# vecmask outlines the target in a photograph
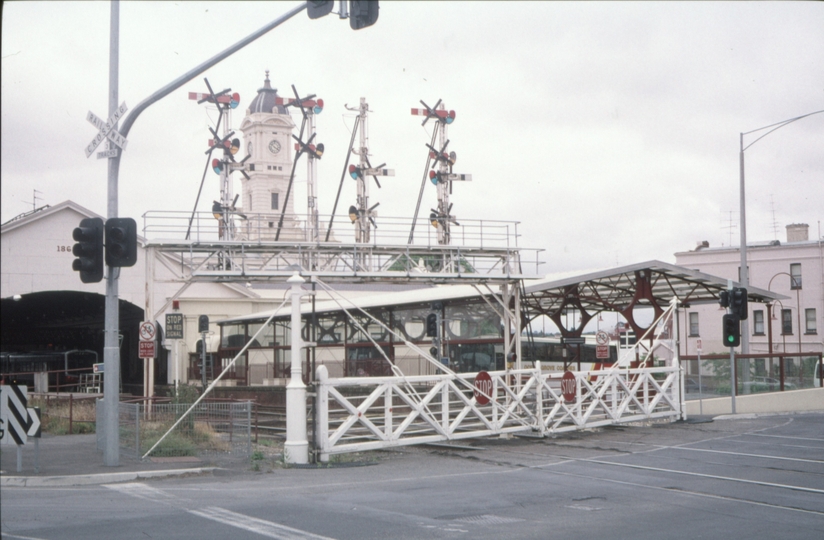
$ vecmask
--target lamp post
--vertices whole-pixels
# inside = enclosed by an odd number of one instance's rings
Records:
[[[748,288],[749,284],[747,261],[746,226],[745,193],[744,152],[750,147],[760,140],[776,130],[786,125],[806,117],[824,112],[824,110],[821,110],[789,119],[753,130],[746,132],[740,133],[740,151],[739,155],[740,175],[740,272],[739,281],[742,287]],[[749,327],[747,319],[741,322],[741,352],[745,354],[749,353]],[[769,130],[744,147],[744,136],[750,134],[767,129]]]
[[[801,334],[800,315],[801,309],[800,302],[799,285],[794,277],[790,274],[786,272],[780,272],[773,275],[768,284],[768,290],[771,290],[771,285],[773,280],[780,275],[787,275],[790,279],[791,289],[795,289],[797,299],[796,303],[797,317],[798,347],[799,357],[799,364],[801,364],[801,357],[802,347]],[[770,321],[769,328],[769,352],[772,353],[772,332],[771,317],[774,315],[770,313],[770,304],[768,304],[768,317]],[[784,308],[782,303],[778,301],[781,305],[782,315],[782,334],[784,343],[782,352],[786,353],[786,334],[783,329],[783,314]],[[781,375],[780,378],[780,390],[784,391],[784,377],[783,360],[780,364]],[[803,369],[800,371],[803,373]]]

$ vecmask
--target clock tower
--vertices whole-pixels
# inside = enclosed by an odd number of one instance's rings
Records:
[[[247,162],[248,179],[242,178],[242,208],[247,217],[245,236],[251,240],[274,240],[284,205],[293,163],[293,150],[292,135],[295,124],[286,108],[277,103],[277,90],[271,86],[267,69],[264,84],[252,101],[240,126],[244,136],[245,148],[250,157]],[[285,208],[286,210],[279,240],[303,240],[304,234],[296,218],[294,210],[294,187]]]

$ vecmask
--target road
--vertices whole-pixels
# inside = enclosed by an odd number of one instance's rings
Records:
[[[479,439],[458,447],[411,447],[359,455],[355,463],[335,463],[331,468],[287,469],[264,463],[261,472],[233,470],[210,476],[69,488],[3,488],[2,493],[2,538],[72,539],[152,538],[175,539],[231,538],[236,539],[278,538],[282,539],[555,538],[631,538],[635,540],[679,538],[747,538],[816,539],[824,537],[824,413],[721,419],[706,423],[675,423],[605,428],[544,439]]]

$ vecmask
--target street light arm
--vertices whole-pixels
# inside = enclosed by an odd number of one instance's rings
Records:
[[[152,104],[158,101],[208,69],[259,38],[305,9],[308,3],[304,2],[270,23],[194,68],[160,89],[138,104],[125,119],[119,132],[123,137],[127,137],[131,127],[142,112]]]
[[[743,143],[743,136],[752,133],[766,129],[773,128],[753,141],[745,147],[742,146],[741,153],[757,142],[771,133],[791,123],[806,117],[824,112],[824,110],[820,110],[783,121],[746,132],[741,134]]]

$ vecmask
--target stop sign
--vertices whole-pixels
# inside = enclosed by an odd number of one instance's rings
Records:
[[[576,396],[576,381],[574,373],[570,371],[565,371],[562,377],[561,384],[561,391],[566,402],[570,402],[574,401]]]
[[[485,371],[480,371],[477,375],[474,381],[474,389],[473,393],[476,401],[479,405],[485,405],[489,403],[493,387],[491,376]]]

